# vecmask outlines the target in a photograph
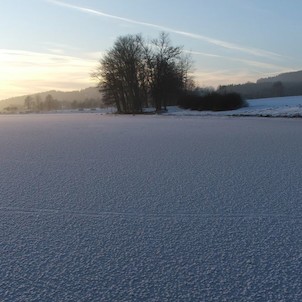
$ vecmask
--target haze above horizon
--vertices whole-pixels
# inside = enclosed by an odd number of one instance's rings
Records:
[[[300,32],[302,25],[300,14],[302,7],[302,1],[268,0],[201,0],[174,1],[116,0],[111,1],[99,0],[2,0],[0,10],[1,21],[0,32],[1,39],[0,50],[0,100],[11,97],[51,90],[71,90],[80,89],[95,85],[90,76],[104,52],[110,49],[118,36],[141,33],[145,39],[156,38],[161,31],[169,33],[173,45],[183,45],[185,52],[191,53],[194,66],[194,78],[199,86],[214,86],[247,82],[289,71],[302,69],[301,51],[302,47]]]

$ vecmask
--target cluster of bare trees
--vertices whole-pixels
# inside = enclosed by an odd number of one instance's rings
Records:
[[[60,108],[60,106],[59,102],[52,97],[52,95],[48,94],[43,101],[40,95],[31,96],[27,96],[24,101],[24,105],[27,110],[32,111],[47,111],[56,110]]]
[[[25,98],[24,102],[24,106],[26,110],[35,112],[48,111],[63,109],[84,109],[89,108],[91,109],[104,107],[103,101],[101,99],[89,98],[85,98],[84,100],[80,101],[75,100],[71,102],[72,101],[61,100],[61,101],[54,98],[51,94],[47,94],[44,99],[39,93],[35,95],[30,95]],[[7,111],[17,111],[17,108],[11,106],[4,109]]]
[[[131,35],[119,37],[115,42],[113,46],[100,61],[96,71],[91,75],[99,81],[98,86],[104,97],[104,102],[115,105],[119,113],[137,113],[142,112],[143,108],[151,106],[155,107],[156,111],[160,111],[169,105],[176,104],[178,96],[192,85],[192,81],[189,77],[189,73],[191,65],[188,57],[184,55],[181,47],[176,47],[172,46],[167,33],[162,33],[158,38],[147,43],[140,35]]]

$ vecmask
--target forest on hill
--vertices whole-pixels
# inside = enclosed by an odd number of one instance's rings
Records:
[[[244,84],[231,85],[227,85],[219,86],[218,90],[222,92],[231,93],[235,92],[240,94],[245,99],[250,99],[267,98],[274,97],[291,96],[295,96],[302,95],[302,71],[298,71],[294,72],[291,72],[279,74],[279,75],[274,77],[262,78],[256,81],[256,83],[249,82]]]
[[[0,111],[7,112],[20,111],[27,110],[40,111],[58,109],[78,109],[83,108],[102,107],[103,105],[102,95],[97,88],[93,87],[89,87],[81,90],[71,91],[56,91],[54,90],[15,97],[0,101]]]

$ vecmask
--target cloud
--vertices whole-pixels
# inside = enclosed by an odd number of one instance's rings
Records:
[[[96,53],[83,54],[82,57],[77,57],[64,55],[53,53],[44,53],[20,50],[0,49],[0,64],[1,68],[0,79],[0,100],[14,96],[38,92],[50,89],[71,90],[83,88],[94,85],[90,78],[90,74],[96,66]]]
[[[280,72],[284,70],[288,70],[282,66],[268,63],[256,61],[255,60],[251,60],[236,58],[230,58],[231,60],[243,63],[247,65],[252,67],[261,68],[266,70],[268,69],[279,70]]]
[[[287,70],[282,66],[274,64],[268,63],[252,60],[244,59],[235,57],[231,57],[214,54],[196,51],[190,50],[184,50],[184,53],[187,53],[192,55],[203,56],[211,58],[221,59],[226,60],[243,63],[244,64],[249,66],[254,67],[265,69],[282,70]]]
[[[218,46],[222,48],[233,50],[259,57],[264,57],[268,58],[277,57],[282,57],[279,54],[261,49],[244,47],[236,44],[221,40],[212,38],[207,36],[178,30],[170,28],[165,26],[139,21],[132,19],[121,17],[105,13],[101,11],[97,10],[66,3],[61,1],[55,0],[45,0],[48,2],[60,6],[80,11],[84,13],[90,14],[94,15],[113,19],[133,24],[154,28],[160,30],[165,31],[184,36],[189,38],[194,39],[200,40],[210,44]]]
[[[199,84],[200,85],[205,87],[210,86],[215,87],[215,89],[218,85],[238,84],[250,81],[256,81],[259,77],[259,75],[252,74],[243,70],[233,71],[235,70],[218,70],[220,71],[204,70],[206,71],[201,71],[194,73],[194,78]]]

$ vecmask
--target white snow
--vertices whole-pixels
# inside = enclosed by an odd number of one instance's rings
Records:
[[[165,115],[175,115],[198,116],[253,116],[276,117],[302,117],[302,96],[293,96],[295,97],[290,97],[268,98],[262,99],[246,100],[249,106],[237,110],[216,112],[206,111],[198,111],[186,110],[176,107],[169,107],[168,113],[165,113]]]
[[[76,114],[20,115],[0,116],[0,301],[268,301],[302,301],[302,176],[302,160],[301,119],[283,119],[212,117],[193,118],[185,116],[120,116],[82,113]]]

